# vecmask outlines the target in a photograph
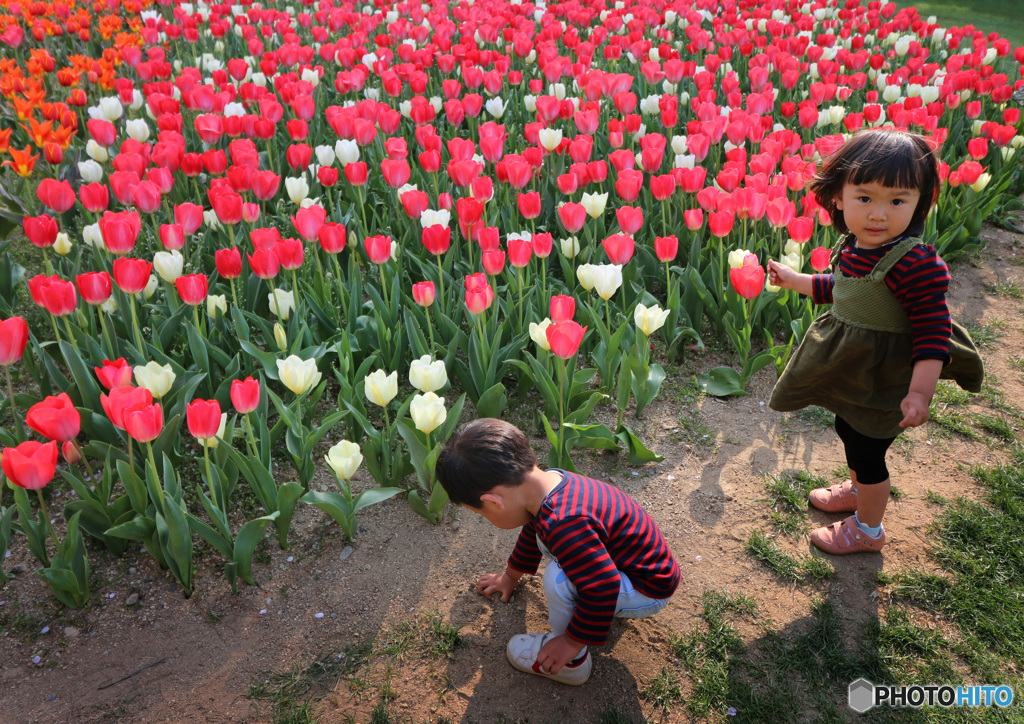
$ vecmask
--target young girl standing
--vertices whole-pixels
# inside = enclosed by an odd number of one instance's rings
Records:
[[[834,554],[880,551],[887,541],[882,522],[890,492],[890,476],[884,460],[887,450],[903,428],[919,426],[928,420],[930,402],[939,378],[953,379],[966,390],[979,392],[984,372],[978,352],[963,328],[952,323],[946,299],[950,272],[934,248],[919,238],[940,186],[936,157],[924,137],[896,130],[878,129],[857,133],[829,159],[810,187],[820,205],[830,213],[834,227],[847,236],[832,253],[833,274],[802,274],[773,261],[768,262],[770,283],[811,296],[815,303],[833,306],[812,324],[774,389],[769,405],[782,412],[817,404],[836,414],[835,429],[843,443],[851,479],[841,484],[813,490],[809,499],[812,506],[827,512],[848,512],[854,515],[811,532],[811,541],[821,550]]]

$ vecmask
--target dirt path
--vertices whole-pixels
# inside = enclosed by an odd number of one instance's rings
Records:
[[[359,541],[348,549],[316,509],[301,511],[292,551],[268,546],[269,557],[254,567],[259,587],[242,586],[236,597],[213,569],[199,571],[197,593],[187,601],[147,555],[133,554],[115,562],[99,553],[92,556],[97,571],[91,608],[83,613],[57,611],[42,583],[26,572],[0,590],[0,710],[9,722],[126,721],[271,721],[271,709],[243,698],[267,671],[283,672],[320,656],[324,683],[311,710],[330,722],[380,720],[382,699],[393,721],[528,722],[594,722],[615,709],[625,720],[687,721],[682,707],[665,714],[642,695],[646,685],[669,661],[671,634],[690,632],[701,609],[700,596],[707,588],[747,594],[757,599],[759,623],[739,624],[744,640],[756,639],[765,620],[780,632],[800,631],[809,618],[812,598],[827,595],[837,602],[847,632],[856,632],[877,613],[885,594],[873,573],[927,565],[928,525],[937,510],[925,500],[929,490],[947,497],[974,493],[973,481],[964,466],[1004,461],[1007,450],[984,435],[976,442],[948,433],[934,422],[911,432],[889,459],[901,495],[885,520],[891,542],[882,557],[831,558],[837,574],[825,582],[799,585],[783,580],[743,551],[752,530],[769,527],[763,474],[803,469],[831,478],[844,461],[839,441],[818,415],[778,414],[765,405],[776,376],[769,367],[753,379],[750,396],[726,401],[696,396],[687,382],[690,372],[718,364],[711,354],[687,361],[698,366],[680,372],[638,425],[665,461],[632,471],[619,459],[594,455],[579,460],[580,471],[616,483],[653,513],[683,568],[683,582],[673,602],[654,619],[615,624],[610,644],[596,654],[593,678],[583,688],[573,689],[518,673],[505,661],[504,644],[515,633],[547,629],[541,580],[529,579],[509,604],[487,602],[472,590],[479,573],[501,570],[515,537],[467,511],[449,510],[446,522],[432,528],[397,499],[362,512]],[[1019,294],[1024,282],[1024,250],[1017,236],[989,227],[986,251],[954,265],[951,299],[954,317],[995,338],[984,352],[992,386],[1010,403],[1024,398],[1021,372],[1011,361],[1024,358],[1024,314]],[[434,658],[403,637],[403,623],[422,633],[430,618],[459,627],[463,642],[451,658]],[[390,640],[392,654],[374,654],[360,667],[356,648],[376,637],[378,647]],[[20,540],[5,565],[34,564]],[[780,538],[794,556],[810,552],[806,537],[799,546]],[[977,396],[968,410],[991,410],[991,404]],[[117,684],[110,684],[154,662],[160,662]],[[1021,420],[1006,418],[1018,433]],[[140,602],[125,605],[136,592]]]

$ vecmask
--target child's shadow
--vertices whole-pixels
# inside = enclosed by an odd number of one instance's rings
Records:
[[[621,620],[614,621],[607,644],[592,650],[594,668],[590,679],[581,686],[571,686],[519,671],[509,663],[506,654],[507,641],[516,634],[548,631],[547,612],[540,575],[523,582],[510,603],[489,602],[474,592],[459,599],[452,611],[452,619],[462,625],[462,643],[446,672],[456,695],[467,703],[459,722],[530,721],[598,722],[603,714],[615,710],[628,721],[642,721],[637,682],[626,666],[614,657],[614,645],[632,623]]]

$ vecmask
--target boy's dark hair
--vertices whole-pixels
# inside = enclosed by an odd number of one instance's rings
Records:
[[[810,188],[819,204],[828,211],[836,229],[845,234],[849,233],[842,211],[836,208],[836,199],[841,197],[845,183],[857,185],[876,182],[888,187],[919,190],[920,198],[907,231],[910,235],[919,236],[923,233],[925,220],[937,197],[940,187],[937,156],[924,136],[894,129],[870,129],[858,132],[830,157],[811,183]]]
[[[482,507],[481,496],[499,485],[514,487],[523,483],[527,475],[537,464],[536,457],[523,432],[515,426],[500,419],[482,418],[469,423],[458,430],[440,453],[435,468],[437,478],[453,503],[476,508]]]

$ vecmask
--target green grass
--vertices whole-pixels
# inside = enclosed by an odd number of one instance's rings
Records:
[[[895,0],[898,8],[916,7],[923,20],[933,15],[937,17],[938,22],[945,27],[964,27],[969,24],[985,33],[997,32],[1009,40],[1014,47],[1024,46],[1024,4],[1011,0]]]
[[[808,494],[812,489],[826,486],[830,483],[823,477],[814,475],[804,470],[767,475],[765,479],[765,485],[769,494],[768,502],[772,506],[769,515],[773,525],[779,532],[791,535],[799,535],[806,531],[809,526],[807,513],[808,509]]]
[[[809,579],[818,580],[829,578],[835,574],[835,568],[824,559],[812,556],[795,557],[784,551],[780,545],[766,535],[759,529],[755,529],[744,545],[747,553],[763,563],[778,575],[796,582],[803,582]]]
[[[668,665],[665,665],[658,674],[646,680],[643,687],[643,696],[654,705],[668,711],[675,705],[683,701],[684,697],[682,689],[677,678]]]
[[[894,594],[932,611],[941,613],[958,628],[965,640],[974,641],[1015,663],[1017,667],[1024,667],[1024,476],[1019,459],[1007,466],[974,469],[973,476],[986,490],[983,503],[959,498],[949,504],[935,521],[933,535],[935,547],[930,556],[945,569],[942,575],[916,570],[893,575]]]
[[[432,659],[451,658],[458,647],[463,644],[458,628],[446,623],[438,612],[422,613],[412,619],[403,621],[390,631],[382,633],[381,645],[373,653],[402,658],[406,656],[424,657]]]
[[[1001,320],[994,320],[987,323],[969,322],[965,323],[964,326],[971,338],[979,349],[984,350],[992,350],[998,340],[1003,335],[1002,330],[1005,326],[1005,322]]]

